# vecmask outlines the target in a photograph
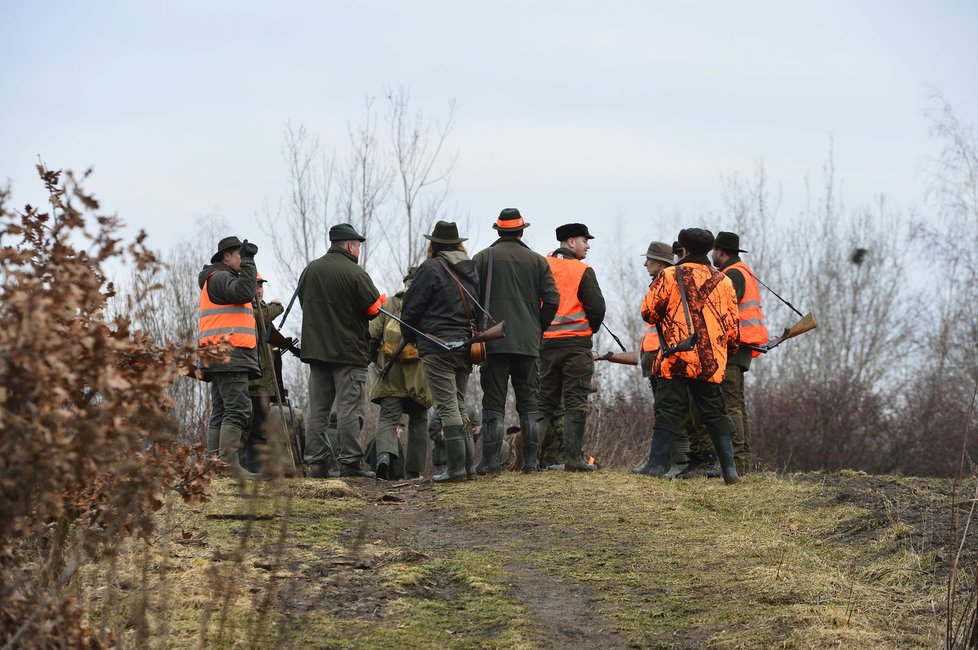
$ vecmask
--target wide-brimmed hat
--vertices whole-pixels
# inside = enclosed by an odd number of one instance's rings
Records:
[[[506,208],[501,211],[496,222],[492,227],[496,230],[502,232],[514,232],[522,230],[529,227],[529,223],[525,222],[518,209],[512,208]]]
[[[229,236],[221,239],[217,246],[217,252],[211,257],[211,263],[216,263],[221,262],[223,254],[227,250],[241,247],[242,242],[237,236]]]
[[[362,242],[367,239],[358,233],[352,225],[348,223],[341,223],[331,227],[328,236],[330,242],[347,241],[352,241],[354,240]]]
[[[431,242],[441,244],[457,244],[468,240],[459,236],[457,225],[455,222],[448,222],[439,220],[434,226],[431,235],[426,234],[422,235]]]
[[[740,248],[739,235],[731,232],[720,231],[716,236],[714,247],[726,250],[741,252],[749,252]]]
[[[672,264],[673,260],[673,247],[664,242],[654,241],[650,243],[647,252],[643,255],[647,259],[652,259]]]
[[[595,238],[589,233],[587,226],[585,224],[577,223],[571,223],[560,226],[556,228],[556,237],[557,241],[561,242],[574,237],[582,236],[590,240]]]
[[[695,254],[704,254],[710,251],[714,246],[715,239],[712,233],[708,230],[700,228],[688,228],[680,231],[678,236],[678,240],[680,244],[687,252]]]

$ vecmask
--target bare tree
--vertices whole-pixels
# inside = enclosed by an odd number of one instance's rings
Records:
[[[392,175],[391,168],[376,137],[376,119],[373,109],[373,98],[367,98],[365,102],[365,115],[362,124],[355,129],[349,127],[350,156],[345,173],[341,180],[341,213],[345,215],[347,221],[354,225],[363,236],[369,239],[372,226],[380,216],[380,210],[390,195]],[[360,262],[366,269],[369,259],[370,247],[366,246],[361,251]]]
[[[399,223],[395,220],[385,230],[394,264],[401,272],[424,255],[426,242],[420,235],[429,230],[436,216],[440,214],[450,194],[449,178],[457,160],[457,152],[445,161],[444,148],[454,125],[455,101],[450,102],[447,115],[443,123],[424,118],[420,111],[412,113],[410,106],[410,92],[401,86],[396,91],[388,88],[385,92],[388,104],[387,118],[393,150],[399,199],[405,220]]]
[[[325,156],[318,138],[310,135],[303,124],[296,128],[287,123],[285,130],[285,141],[283,152],[288,171],[289,190],[284,205],[273,214],[267,205],[259,220],[263,233],[271,244],[271,251],[289,286],[295,286],[304,267],[329,245],[327,235],[329,224],[331,193],[335,166],[333,158]]]

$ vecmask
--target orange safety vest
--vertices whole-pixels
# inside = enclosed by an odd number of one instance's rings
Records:
[[[658,334],[655,325],[647,325],[647,329],[643,336],[641,343],[641,351],[649,353],[656,352],[660,349],[660,343]]]
[[[725,268],[723,273],[728,274],[729,270],[738,269],[745,278],[745,292],[738,304],[740,332],[739,342],[758,345],[762,345],[768,342],[769,336],[761,306],[759,287],[752,271],[741,260]],[[760,352],[754,351],[753,356],[759,356]]]
[[[569,337],[588,337],[593,333],[583,305],[578,296],[579,286],[584,273],[589,267],[579,260],[554,257],[546,257],[552,271],[560,296],[560,300],[557,312],[550,326],[543,334],[544,339],[551,339]]]
[[[206,346],[227,343],[234,347],[254,349],[257,345],[256,324],[251,303],[235,304],[218,304],[211,301],[208,292],[209,276],[200,294],[199,309],[199,323],[198,346]]]

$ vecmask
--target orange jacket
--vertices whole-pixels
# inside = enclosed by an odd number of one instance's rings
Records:
[[[209,277],[204,283],[199,299],[199,323],[198,346],[206,346],[227,343],[234,347],[253,349],[257,346],[256,323],[251,303],[235,304],[218,304],[211,301],[208,292]]]
[[[656,276],[645,298],[642,308],[642,317],[650,325],[658,325],[666,346],[674,346],[689,336],[676,275],[677,269],[681,269],[689,304],[690,317],[697,336],[693,350],[657,357],[654,368],[654,375],[670,379],[684,378],[720,384],[723,378],[728,354],[736,350],[739,334],[737,302],[733,284],[725,275],[711,268],[704,257],[701,261],[688,258],[681,265],[666,268]]]
[[[559,305],[555,316],[549,328],[543,332],[543,339],[549,339],[571,337],[589,337],[593,333],[582,302],[578,296],[581,280],[588,266],[579,260],[557,257],[547,257],[560,297]]]
[[[752,271],[743,262],[739,261],[723,269],[723,273],[727,274],[731,269],[737,269],[743,276],[745,280],[745,291],[743,297],[738,303],[740,334],[739,342],[760,345],[767,343],[769,338],[765,320],[762,310],[760,294],[758,284]],[[753,357],[759,356],[760,352],[753,351]]]

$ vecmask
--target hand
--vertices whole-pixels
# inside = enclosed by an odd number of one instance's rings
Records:
[[[242,244],[240,250],[241,256],[244,258],[254,258],[258,252],[258,246],[255,244],[245,239]]]

